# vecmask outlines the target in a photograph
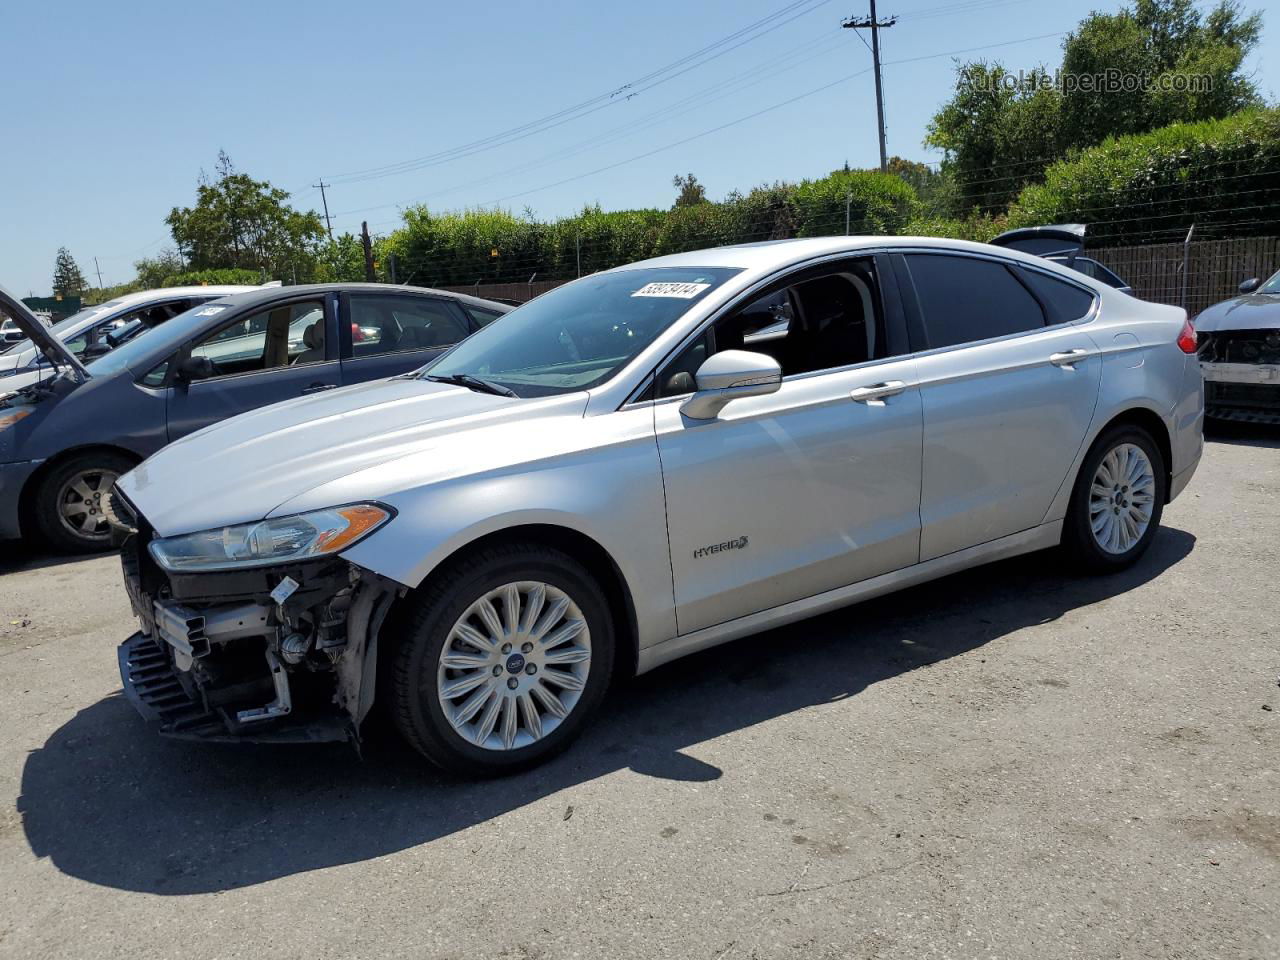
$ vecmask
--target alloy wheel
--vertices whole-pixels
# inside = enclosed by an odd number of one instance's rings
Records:
[[[73,536],[82,540],[105,542],[111,536],[106,511],[109,494],[119,475],[114,471],[106,469],[88,469],[72,475],[62,485],[57,494],[57,513],[60,524]]]
[[[472,744],[489,750],[508,751],[527,746],[545,738],[568,717],[581,698],[591,667],[591,637],[584,615],[572,598],[559,588],[543,582],[518,581],[492,589],[473,602],[452,626],[442,650],[437,671],[437,696],[444,715],[456,733]]]
[[[1111,449],[1098,465],[1090,488],[1089,501],[1090,525],[1095,542],[1104,551],[1113,555],[1124,554],[1142,539],[1150,524],[1153,513],[1156,485],[1154,471],[1149,457],[1141,447],[1132,443],[1122,443]]]

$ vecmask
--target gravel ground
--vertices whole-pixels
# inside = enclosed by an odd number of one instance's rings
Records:
[[[1280,447],[1276,434],[1234,434],[1212,442],[1191,489],[1165,512],[1165,526],[1141,565],[1109,580],[1067,577],[1048,554],[990,566],[697,656],[622,686],[585,740],[553,764],[518,778],[478,784],[446,780],[421,764],[387,733],[374,734],[361,761],[348,747],[220,748],[160,742],[120,696],[114,649],[132,625],[114,557],[66,561],[22,555],[13,543],[0,546],[0,957],[703,957],[1275,958],[1280,955],[1280,630],[1278,626]]]

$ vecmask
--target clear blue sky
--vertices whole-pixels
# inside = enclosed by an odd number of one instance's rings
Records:
[[[866,0],[810,0],[793,20],[680,76],[530,137],[435,165],[361,182],[341,175],[427,156],[554,114],[644,76],[788,6],[789,0],[653,0],[632,4],[569,0],[547,3],[287,0],[193,4],[140,0],[119,4],[68,0],[60,3],[8,3],[0,14],[6,136],[0,155],[0,282],[21,293],[48,294],[56,248],[66,244],[92,281],[96,255],[106,284],[132,278],[132,261],[170,245],[163,219],[172,206],[192,203],[197,176],[225,148],[240,169],[293,192],[298,206],[320,208],[317,178],[336,181],[328,197],[336,229],[357,231],[362,218],[380,232],[395,227],[398,206],[421,200],[439,210],[494,204],[554,217],[596,201],[608,209],[671,204],[673,174],[695,172],[713,199],[764,182],[820,176],[844,163],[867,167],[876,163],[873,80],[869,72],[764,114],[631,162],[621,162],[719,127],[869,67],[871,56],[855,31],[839,29],[842,16],[866,13]],[[954,56],[998,58],[1015,69],[1059,63],[1061,36],[1092,9],[1117,10],[1117,1],[881,0],[878,13],[900,17],[883,35],[889,153],[934,160],[922,144],[926,123],[951,88]],[[1266,33],[1248,68],[1269,99],[1280,85],[1280,4],[1245,2],[1264,11]]]

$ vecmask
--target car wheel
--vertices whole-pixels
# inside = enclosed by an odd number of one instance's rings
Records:
[[[111,529],[105,512],[111,488],[119,476],[131,470],[135,464],[124,456],[108,453],[97,453],[73,458],[55,467],[44,478],[37,490],[34,505],[34,518],[40,533],[49,545],[62,552],[83,553],[105,550],[111,546]]]
[[[1089,572],[1104,573],[1124,568],[1135,562],[1148,548],[1158,529],[1166,496],[1166,468],[1159,448],[1148,432],[1137,426],[1121,424],[1107,431],[1096,441],[1085,458],[1075,484],[1063,532],[1063,544],[1079,565]]]
[[[614,659],[614,633],[605,595],[594,578],[581,563],[557,549],[532,544],[512,544],[484,549],[462,560],[432,580],[398,623],[390,691],[395,722],[408,743],[445,769],[470,775],[495,775],[526,768],[562,750],[577,735],[601,701],[608,685]]]

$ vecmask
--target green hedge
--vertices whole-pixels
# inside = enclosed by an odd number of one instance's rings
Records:
[[[1065,222],[1088,223],[1090,244],[1119,244],[1180,239],[1194,222],[1199,235],[1251,236],[1275,233],[1280,219],[1280,109],[1251,109],[1221,120],[1172,125],[1144,134],[1109,140],[1048,168],[1044,183],[1027,187],[1009,210],[1009,227]]]
[[[669,253],[762,240],[843,234],[846,226],[846,204],[850,233],[902,234],[921,208],[914,189],[895,174],[839,172],[817,180],[760,187],[745,194],[732,193],[726,200],[677,207],[668,211],[649,209],[609,212],[591,206],[574,216],[546,222],[504,211],[472,211],[434,215],[424,206],[405,211],[404,225],[386,238],[385,251],[397,254],[400,278],[416,283],[450,286],[476,283],[523,282],[535,274],[544,279],[570,277]]]

